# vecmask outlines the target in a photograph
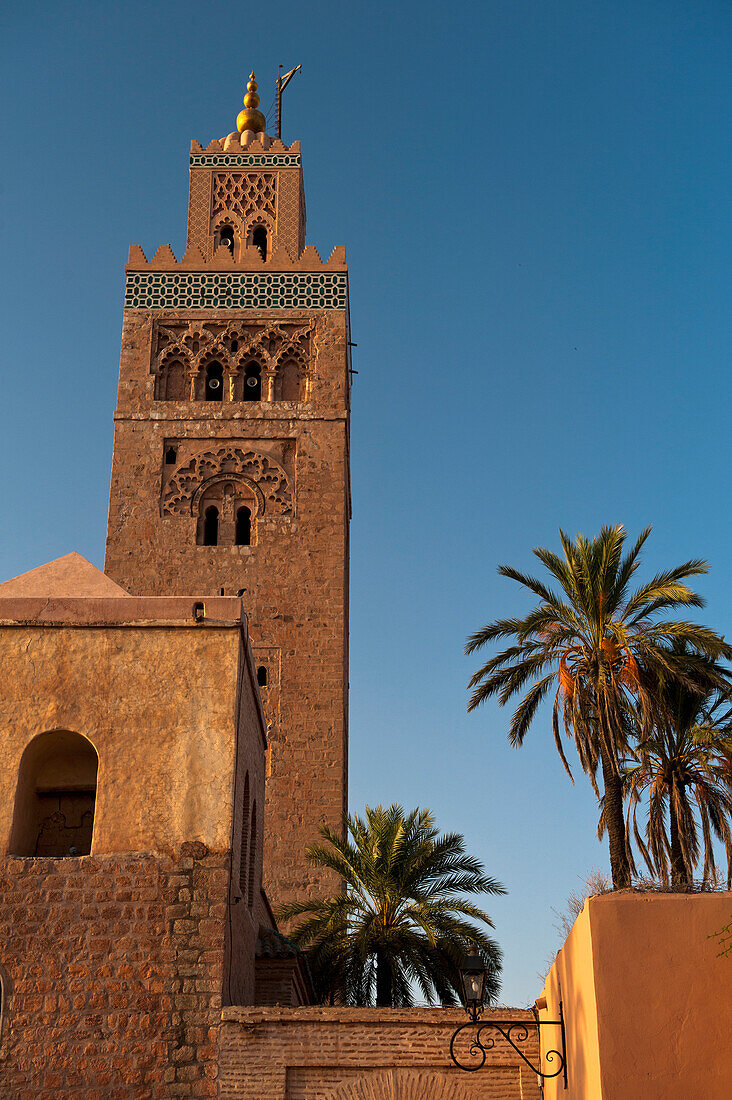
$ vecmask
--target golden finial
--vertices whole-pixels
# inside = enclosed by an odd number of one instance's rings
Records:
[[[260,99],[257,93],[257,84],[254,71],[252,72],[247,83],[247,92],[243,98],[244,108],[237,117],[236,124],[239,132],[250,131],[259,133],[265,131],[266,119],[262,112],[258,110]]]

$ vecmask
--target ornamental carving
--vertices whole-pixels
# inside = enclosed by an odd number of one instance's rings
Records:
[[[222,213],[235,215],[242,226],[248,227],[252,221],[263,219],[273,226],[276,215],[276,203],[277,181],[275,172],[249,173],[226,172],[213,174],[213,218]]]
[[[307,400],[312,371],[314,322],[247,322],[159,321],[154,327],[151,370],[156,379],[155,394],[156,400],[202,400],[205,395],[205,374],[207,365],[214,361],[221,364],[224,386],[223,399],[227,401],[245,400],[244,372],[247,366],[255,361],[270,379],[267,391],[262,394],[263,400]]]
[[[233,481],[243,481],[252,488],[258,501],[260,513],[290,516],[293,510],[292,492],[289,480],[284,470],[270,456],[252,451],[234,443],[221,445],[198,453],[183,463],[171,476],[164,487],[162,497],[162,515],[192,515],[197,502],[207,487],[228,477]]]

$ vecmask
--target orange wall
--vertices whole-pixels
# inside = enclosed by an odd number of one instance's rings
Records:
[[[732,893],[677,895],[627,892],[589,898],[552,967],[543,992],[548,1006],[542,1017],[558,1010],[558,996],[561,989],[567,1033],[569,1089],[563,1092],[562,1081],[545,1083],[545,1100],[656,1100],[728,1100],[732,1094],[732,960],[718,957],[719,947],[715,934],[732,917]]]
[[[586,903],[548,974],[542,997],[546,998],[547,1009],[540,1008],[540,1020],[559,1020],[559,1003],[562,999],[565,1021],[568,1091],[564,1090],[564,1076],[545,1080],[545,1100],[561,1097],[585,1100],[599,1100],[600,1058],[598,1039],[598,1016],[594,977],[593,946],[589,907]],[[552,1049],[561,1050],[561,1030],[557,1027],[541,1027],[542,1052]],[[548,1073],[554,1072],[557,1067],[544,1061],[543,1068]]]

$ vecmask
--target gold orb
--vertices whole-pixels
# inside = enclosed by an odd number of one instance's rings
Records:
[[[236,123],[238,132],[242,133],[247,130],[258,133],[265,132],[266,120],[262,112],[255,108],[247,107],[238,113]]]

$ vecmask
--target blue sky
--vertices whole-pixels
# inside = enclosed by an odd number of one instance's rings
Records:
[[[132,2],[7,4],[2,15],[3,177],[1,205],[3,373],[0,436],[5,535],[0,545],[0,576],[11,576],[75,548],[102,566],[121,324],[123,269],[129,244],[185,246],[188,144],[231,131],[252,66],[267,109],[278,64],[304,66],[286,93],[283,137],[303,140],[309,240],[326,256],[335,243],[348,245],[354,356],[351,692],[351,806],[395,800],[432,807],[442,828],[459,831],[510,893],[489,905],[506,958],[503,1000],[520,1005],[537,996],[546,958],[557,945],[553,912],[591,869],[607,867],[606,849],[595,840],[596,805],[581,776],[572,788],[556,756],[547,720],[538,721],[520,752],[506,745],[508,714],[493,706],[466,716],[466,682],[476,662],[461,655],[465,636],[488,620],[527,608],[519,589],[495,574],[500,561],[528,568],[533,545],[557,545],[557,528],[592,533],[604,522],[655,528],[645,552],[649,570],[703,555],[712,569],[698,586],[708,600],[705,621],[728,632],[732,610],[728,491],[731,449],[729,432],[730,70],[732,16],[723,0],[543,1],[378,4],[282,0],[260,5]]]

